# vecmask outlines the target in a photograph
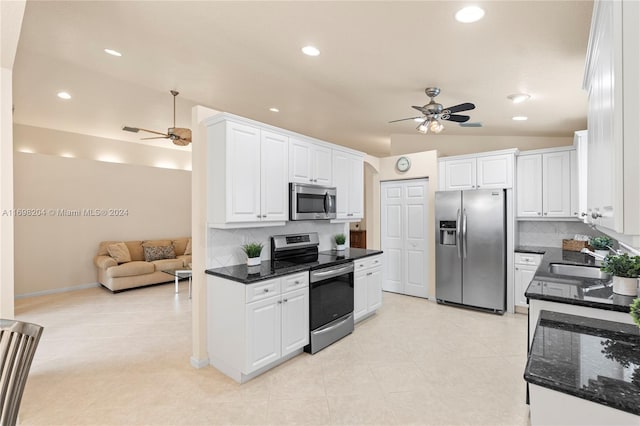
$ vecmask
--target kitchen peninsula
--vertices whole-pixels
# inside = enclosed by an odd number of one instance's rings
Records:
[[[613,294],[611,278],[599,275],[599,268],[594,259],[586,254],[545,247],[519,247],[516,252],[543,254],[542,260],[531,283],[525,293],[529,303],[529,354],[524,376],[529,385],[531,424],[594,424],[639,425],[640,421],[640,330],[632,321],[629,305],[635,298]],[[578,269],[571,275],[573,266],[586,269],[587,273]],[[593,277],[576,276],[580,274]]]

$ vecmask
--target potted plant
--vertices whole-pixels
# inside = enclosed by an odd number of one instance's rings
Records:
[[[337,250],[342,251],[340,250],[345,250],[346,246],[345,244],[346,242],[346,238],[345,234],[341,234],[343,233],[335,235],[335,240],[337,248]]]
[[[640,274],[640,256],[630,256],[626,253],[619,255],[610,255],[605,258],[602,265],[601,270],[613,275],[613,292],[619,294],[630,296],[637,296],[638,288],[638,277]]]
[[[247,266],[253,266],[261,264],[261,258],[260,258],[263,245],[262,243],[253,242],[249,243],[243,245],[242,248],[247,256]]]
[[[589,245],[594,249],[595,253],[601,255],[604,259],[609,253],[609,247],[613,244],[613,240],[607,236],[597,236],[599,237],[594,237],[589,240]]]
[[[636,298],[630,306],[630,314],[632,317],[635,323],[639,328],[640,326],[640,298]]]

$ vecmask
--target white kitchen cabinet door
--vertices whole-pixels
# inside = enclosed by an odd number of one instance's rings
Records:
[[[288,208],[289,204],[288,195],[288,175],[287,171],[289,146],[287,137],[276,133],[268,132],[263,130],[261,133],[261,164],[261,221],[288,221]]]
[[[291,138],[289,145],[289,178],[290,182],[309,184],[313,184],[313,173],[311,159],[311,144],[308,142]]]
[[[226,222],[254,222],[260,220],[260,192],[261,188],[260,179],[260,129],[242,124],[226,122],[227,140],[227,161]]]
[[[572,185],[572,192],[574,195],[572,205],[573,213],[577,213],[577,216],[586,223],[588,223],[587,207],[588,181],[588,132],[585,130],[581,131],[576,131],[574,135],[574,144],[576,148],[575,162],[576,164],[575,170],[572,169],[573,176],[577,185]]]
[[[279,296],[247,304],[245,312],[246,359],[243,373],[248,374],[280,358],[281,354],[281,301],[280,296]]]
[[[476,158],[469,158],[471,159],[447,160],[445,162],[445,190],[457,190],[476,189]]]
[[[542,203],[542,154],[533,154],[531,155],[521,155],[517,157],[517,178],[516,187],[517,191],[516,198],[517,204],[516,208],[518,217],[542,217],[543,208]]]
[[[524,265],[516,265],[515,270],[515,306],[528,306],[527,299],[525,296],[525,292],[534,277],[537,270],[538,266]]]
[[[486,189],[503,188],[511,188],[513,185],[513,154],[503,155],[483,156],[477,158],[477,173],[476,188]]]
[[[542,177],[543,197],[542,201],[544,217],[568,217],[572,216],[571,207],[571,151],[561,151],[560,152],[546,153],[542,155]]]
[[[362,219],[364,214],[364,165],[363,158],[360,156],[352,155],[349,161],[349,173],[350,171],[349,186],[348,214],[349,219]]]
[[[363,271],[354,273],[354,321],[357,321],[367,313],[367,295],[368,291],[367,280],[367,271]]]
[[[382,306],[382,289],[383,275],[382,268],[375,268],[367,273],[366,277],[367,285],[367,307],[366,305],[367,312],[371,312],[376,310]]]
[[[332,186],[332,149],[327,147],[314,144],[312,144],[311,155],[311,161],[313,169],[313,184],[328,186]]]
[[[337,150],[333,150],[333,183],[336,188],[336,219],[348,219],[350,191],[350,154]]]
[[[282,345],[281,356],[285,356],[303,347],[309,343],[309,287],[285,293],[281,296],[282,322]]]

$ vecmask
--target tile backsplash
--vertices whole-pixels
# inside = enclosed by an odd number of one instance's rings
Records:
[[[261,242],[264,246],[261,257],[262,261],[270,259],[270,239],[271,235],[291,234],[309,232],[317,232],[319,237],[319,250],[329,250],[335,247],[333,236],[343,232],[349,238],[348,224],[337,223],[333,224],[323,221],[301,221],[297,222],[287,222],[285,226],[275,227],[231,229],[208,229],[207,242],[208,246],[207,255],[207,269],[246,263],[246,256],[242,250],[241,245],[251,242]]]
[[[579,221],[519,221],[518,241],[516,245],[530,246],[562,247],[562,239],[571,239],[577,234],[593,236],[602,236],[604,234]]]

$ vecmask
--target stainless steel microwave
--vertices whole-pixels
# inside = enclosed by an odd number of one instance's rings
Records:
[[[324,186],[294,183],[289,183],[289,202],[290,210],[289,219],[293,221],[298,220],[323,220],[336,218],[336,188]]]

